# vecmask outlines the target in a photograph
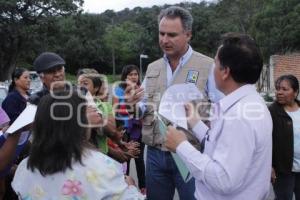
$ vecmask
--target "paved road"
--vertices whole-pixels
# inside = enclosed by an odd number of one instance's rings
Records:
[[[137,175],[136,171],[135,164],[134,160],[132,159],[130,163],[130,176],[134,178],[135,182],[138,183],[137,179]],[[179,197],[177,191],[175,193],[174,200],[179,200]],[[147,148],[145,148],[144,155],[144,159],[146,158]]]

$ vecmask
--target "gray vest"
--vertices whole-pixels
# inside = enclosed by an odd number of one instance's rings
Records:
[[[154,115],[154,112],[158,111],[160,100],[163,94],[167,88],[167,75],[166,64],[162,58],[155,61],[149,65],[145,77],[146,84],[145,87],[145,93],[147,100],[146,107],[146,111],[143,117],[142,140],[144,143],[150,146],[156,147],[162,150],[167,150],[163,145],[163,139],[162,135],[159,130],[158,124]],[[213,63],[213,59],[194,51],[191,57],[184,66],[181,67],[172,81],[171,85],[176,84],[190,82],[194,82],[198,88],[205,96],[207,100],[207,95],[205,89],[207,82],[208,77]],[[191,141],[197,139],[188,137],[189,141],[192,143],[196,143],[196,141]],[[192,79],[191,76],[192,75],[197,78]]]

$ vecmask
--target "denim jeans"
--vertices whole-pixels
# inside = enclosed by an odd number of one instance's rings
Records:
[[[195,200],[194,194],[195,190],[195,182],[193,177],[189,182],[185,183],[180,174],[170,152],[165,152],[153,147],[148,146],[146,160],[146,180],[147,196],[147,200],[173,200],[174,195],[175,191],[175,187],[177,188],[179,196],[181,200]]]
[[[296,200],[300,200],[300,172],[295,173],[293,172],[289,173],[291,174],[284,174],[280,173],[276,174],[277,177],[275,182],[273,185],[274,190],[276,198],[274,199],[277,200],[292,200],[293,198],[293,193],[295,194],[295,198]]]

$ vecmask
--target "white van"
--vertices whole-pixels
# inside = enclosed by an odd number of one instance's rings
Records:
[[[3,101],[6,97],[8,93],[8,88],[4,85],[0,83],[0,106],[1,106]]]
[[[43,84],[40,78],[38,73],[35,71],[31,71],[29,72],[31,81],[30,86],[30,92],[31,94],[36,92],[42,89],[43,85]]]

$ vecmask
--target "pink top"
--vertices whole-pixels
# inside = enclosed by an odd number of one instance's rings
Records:
[[[7,124],[10,120],[8,116],[4,110],[0,107],[0,127],[1,129],[3,125]]]

